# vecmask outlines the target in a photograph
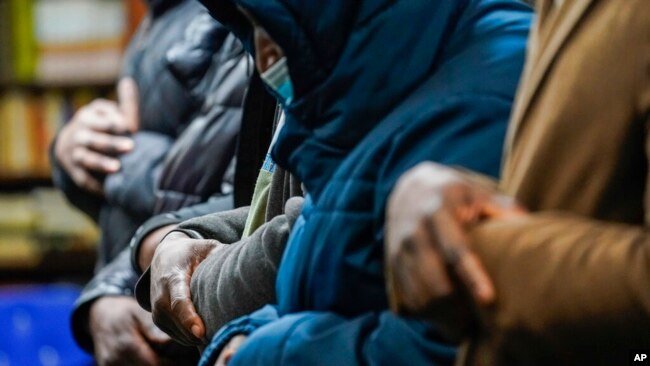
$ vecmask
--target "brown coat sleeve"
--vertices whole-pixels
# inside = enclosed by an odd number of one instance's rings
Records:
[[[471,236],[476,249],[494,281],[498,300],[495,306],[484,313],[484,321],[492,331],[474,343],[481,357],[493,357],[491,364],[624,364],[631,348],[650,348],[650,233],[646,228],[619,225],[593,221],[560,213],[549,212],[530,216],[513,222],[491,222],[476,229]]]

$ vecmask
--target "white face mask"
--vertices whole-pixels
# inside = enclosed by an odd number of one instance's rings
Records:
[[[293,101],[293,86],[290,77],[286,57],[283,57],[279,60],[261,75],[261,79],[275,92],[283,105],[287,106]]]

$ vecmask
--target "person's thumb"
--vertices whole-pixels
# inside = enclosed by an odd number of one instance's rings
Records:
[[[197,313],[191,298],[189,286],[189,283],[183,281],[179,281],[176,286],[170,289],[171,305],[172,314],[173,313],[183,329],[183,333],[187,336],[188,340],[195,340],[200,342],[205,335],[205,326],[201,318]],[[189,344],[195,344],[196,342],[189,341]]]
[[[183,327],[197,340],[202,340],[205,335],[205,326],[200,316],[198,315],[194,306],[189,300],[185,300],[187,301],[182,301],[182,305],[178,307],[178,312],[179,318]]]
[[[127,77],[122,79],[121,79],[117,87],[118,101],[120,109],[123,114],[129,130],[132,132],[138,131],[139,127],[139,94],[137,84],[132,78]]]

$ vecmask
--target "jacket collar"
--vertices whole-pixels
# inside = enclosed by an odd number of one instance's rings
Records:
[[[586,14],[595,0],[578,0],[566,1],[561,10],[553,9],[553,0],[537,0],[538,19],[530,38],[527,60],[519,92],[512,116],[511,123],[506,142],[506,156],[510,150],[523,121],[546,79],[561,50],[571,37],[574,31]]]

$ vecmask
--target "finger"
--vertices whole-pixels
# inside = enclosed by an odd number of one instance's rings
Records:
[[[151,318],[151,314],[147,313],[142,313],[138,315],[139,328],[142,334],[147,341],[151,344],[163,345],[167,343],[172,341],[171,337],[167,334],[158,328],[153,322]]]
[[[118,92],[118,99],[119,107],[123,115],[129,131],[134,132],[139,129],[139,94],[136,82],[131,78],[125,78],[119,81],[117,92]]]
[[[468,250],[463,253],[456,268],[456,272],[459,276],[461,280],[467,287],[473,295],[476,301],[481,305],[485,306],[491,304],[495,299],[496,293],[490,277],[487,273],[479,258],[472,252]]]
[[[170,336],[176,341],[186,346],[193,346],[201,343],[190,333],[190,332],[184,329],[176,314],[172,311],[168,300],[163,300],[161,299],[154,302],[152,312],[152,318],[155,325],[164,332]]]
[[[427,227],[432,238],[432,242],[436,245],[446,264],[459,278],[464,286],[468,289],[472,296],[479,304],[486,305],[490,303],[494,300],[495,292],[490,278],[479,260],[469,248],[466,237],[460,225],[447,210],[439,210],[428,223]]]
[[[478,187],[472,187],[462,184],[458,184],[447,188],[444,200],[445,206],[453,209],[453,214],[456,221],[460,223],[460,227],[467,228],[479,221],[482,217],[484,213],[485,202],[489,200],[489,196],[488,192]]]
[[[72,180],[80,187],[92,193],[99,195],[103,195],[103,187],[101,183],[95,178],[86,171],[80,168],[73,168],[70,173]]]
[[[223,358],[223,363],[224,365],[228,365],[232,358],[233,357],[234,357],[236,350],[232,349],[231,349],[227,351]]]
[[[493,195],[490,200],[486,203],[483,214],[486,218],[501,219],[508,219],[520,216],[526,213],[526,209],[517,203],[513,197],[502,195]]]
[[[72,153],[72,160],[77,164],[87,170],[93,171],[105,174],[110,174],[118,172],[121,166],[119,160],[113,158],[93,151],[83,147],[76,147]]]
[[[228,344],[224,350],[222,350],[218,357],[216,363],[215,361],[215,366],[226,366],[230,361],[234,355],[236,350],[237,349],[234,349]]]
[[[231,360],[235,355],[238,350],[244,343],[247,339],[247,336],[241,335],[237,335],[231,339],[224,348],[219,356],[215,365],[228,365]]]
[[[108,155],[116,155],[125,153],[133,149],[134,145],[133,140],[127,137],[119,136],[98,132],[91,130],[81,130],[75,136],[76,142],[93,150]]]
[[[396,263],[397,273],[400,279],[404,304],[413,311],[419,312],[424,310],[432,301],[449,295],[453,290],[453,285],[447,273],[447,269],[443,260],[432,245],[425,224],[420,224],[415,230],[413,236],[402,245],[404,249],[400,256],[400,263]]]
[[[190,276],[189,274],[185,276],[185,281],[178,281],[174,287],[170,289],[171,301],[171,308],[183,329],[194,337],[197,341],[202,339],[205,335],[205,327],[202,320],[198,314],[191,300],[190,290],[189,288]]]
[[[157,354],[147,342],[141,333],[135,333],[134,338],[134,344],[132,348],[133,352],[131,358],[134,362],[134,364],[139,365],[155,366],[159,365],[159,358]]]
[[[80,122],[92,129],[98,131],[118,135],[122,135],[130,133],[129,127],[118,105],[113,102],[102,100],[96,100],[90,105],[82,110],[80,114]]]

